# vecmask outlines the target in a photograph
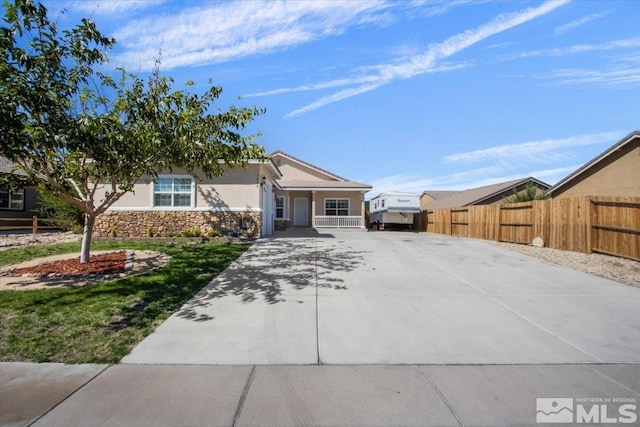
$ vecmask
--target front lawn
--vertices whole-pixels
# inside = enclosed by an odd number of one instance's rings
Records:
[[[91,249],[132,249],[160,251],[173,257],[165,267],[143,275],[77,288],[64,288],[22,291],[0,291],[0,361],[62,362],[67,363],[115,363],[130,352],[132,348],[247,249],[248,244],[190,243],[164,243],[137,241],[133,242],[95,242]],[[79,242],[0,251],[0,266],[53,254],[79,252]]]

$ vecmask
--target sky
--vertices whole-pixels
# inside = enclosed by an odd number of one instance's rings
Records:
[[[173,77],[178,90],[190,79],[197,84],[189,90],[205,92],[209,79],[224,90],[213,111],[233,105],[266,108],[266,114],[258,117],[246,132],[262,132],[257,141],[269,152],[280,150],[354,181],[374,186],[367,198],[384,191],[460,190],[530,176],[552,185],[636,129],[640,129],[640,0],[568,1],[484,1],[480,0],[374,1],[295,1],[43,0],[60,28],[68,28],[86,17],[95,21],[100,30],[118,41],[104,70],[120,67],[140,75],[146,75],[160,57],[162,74]]]

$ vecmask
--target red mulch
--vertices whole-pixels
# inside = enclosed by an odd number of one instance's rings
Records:
[[[92,275],[106,275],[124,273],[127,256],[125,251],[122,251],[90,256],[90,262],[82,264],[79,257],[66,260],[62,260],[48,263],[32,267],[20,268],[12,270],[9,273],[14,276],[19,276],[25,274],[32,274],[42,276],[46,276],[51,275],[52,277]]]

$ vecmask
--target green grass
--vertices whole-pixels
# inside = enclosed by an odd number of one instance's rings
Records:
[[[190,243],[157,243],[138,241],[134,242],[95,242],[91,249],[137,249],[154,250],[168,254],[173,258],[167,266],[144,275],[77,288],[63,288],[25,291],[0,291],[0,361],[62,362],[67,363],[116,363],[162,322],[248,248],[246,244]],[[43,256],[80,251],[79,243],[70,243],[8,250],[1,253],[0,265],[10,264]]]

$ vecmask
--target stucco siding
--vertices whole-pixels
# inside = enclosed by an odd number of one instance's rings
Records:
[[[326,174],[281,156],[274,157],[274,161],[287,181],[297,180],[308,181],[337,181]]]
[[[640,139],[636,139],[635,143],[630,144],[627,149],[619,153],[615,153],[571,181],[557,192],[553,194],[554,198],[558,198],[582,196],[603,196],[640,197]]]
[[[357,216],[362,215],[362,194],[359,192],[330,192],[318,191],[315,196],[316,203],[315,206],[315,216],[321,216],[325,215],[324,207],[325,199],[349,199],[349,216]]]
[[[420,198],[420,207],[421,211],[429,209],[427,208],[427,204],[434,201],[435,199],[432,197],[426,194]]]
[[[247,169],[239,168],[230,169],[221,177],[206,178],[203,173],[198,175],[203,179],[195,177],[195,198],[193,207],[201,209],[208,208],[227,210],[247,209],[248,210],[260,208],[261,197],[260,192],[260,183],[262,176],[267,176],[264,166],[257,164],[251,164]],[[133,190],[126,193],[111,207],[117,209],[152,209],[152,197],[153,177],[144,177],[135,183]],[[158,176],[192,176],[183,170],[175,169],[171,171],[161,171]],[[96,194],[97,199],[102,199],[111,186],[104,185],[100,187]]]

